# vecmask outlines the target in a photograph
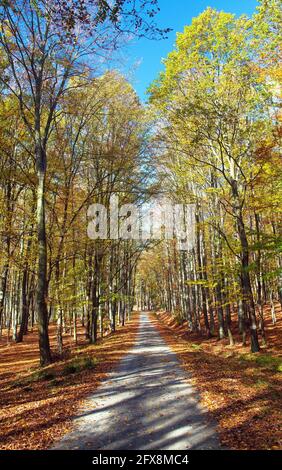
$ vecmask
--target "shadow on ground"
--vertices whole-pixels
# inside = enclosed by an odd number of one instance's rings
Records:
[[[140,327],[136,343],[129,353],[124,357],[118,367],[86,402],[75,420],[75,426],[73,431],[65,436],[54,448],[59,449],[99,449],[123,450],[127,449],[142,450],[219,449],[220,445],[215,427],[199,404],[195,390],[189,383],[188,377],[181,367],[176,356],[166,344],[155,327],[149,319],[145,312],[141,317]]]

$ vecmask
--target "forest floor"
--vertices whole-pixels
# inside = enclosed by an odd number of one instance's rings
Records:
[[[266,310],[266,329],[268,346],[259,353],[250,355],[249,347],[243,347],[240,343],[239,334],[235,335],[236,344],[232,347],[228,345],[228,340],[219,341],[215,338],[208,340],[196,334],[188,333],[186,323],[180,325],[169,313],[160,312],[156,315],[151,315],[152,320],[167,343],[178,356],[184,368],[191,374],[192,382],[200,393],[201,403],[210,412],[210,416],[217,421],[221,442],[226,448],[239,450],[282,449],[282,356],[281,352],[282,338],[282,318],[281,311],[277,312],[278,320],[276,326],[272,326],[270,312]]]
[[[84,400],[93,395],[103,380],[113,371],[119,370],[120,364],[131,356],[138,339],[139,323],[139,315],[135,314],[130,322],[123,328],[99,341],[97,345],[88,346],[81,327],[78,331],[78,345],[74,344],[70,334],[64,335],[65,357],[46,368],[38,369],[38,344],[37,331],[30,332],[21,344],[9,343],[4,338],[0,344],[0,449],[46,449],[73,428],[73,420]],[[217,422],[220,440],[223,446],[232,449],[278,449],[282,447],[281,436],[281,413],[282,357],[281,353],[282,337],[282,314],[277,308],[278,321],[274,327],[271,323],[270,313],[266,311],[266,326],[268,346],[257,354],[250,354],[249,347],[241,347],[239,335],[235,334],[236,343],[234,347],[228,346],[228,340],[219,341],[215,338],[207,341],[203,336],[188,334],[186,324],[179,325],[172,316],[164,312],[150,316],[151,323],[159,332],[168,345],[177,355],[184,369],[189,373],[187,390],[194,386],[193,395],[209,413],[210,422]],[[147,378],[146,390],[153,384],[154,378],[150,368],[152,360],[159,360],[159,353],[156,348],[156,358],[153,351],[147,354],[149,374]],[[52,350],[56,350],[56,326],[50,325],[50,335]],[[170,393],[173,417],[181,418],[181,413],[174,408],[175,401]],[[162,359],[163,366],[157,365],[156,370],[165,371],[169,361]],[[166,403],[166,411],[160,414],[159,420],[163,420],[169,408]],[[128,420],[126,403],[123,416],[125,420],[122,425]],[[143,362],[142,354],[139,358],[141,369]],[[189,408],[189,398],[187,398],[187,408]],[[117,415],[115,423],[119,424]]]
[[[63,450],[125,450],[125,449],[154,451],[158,450],[217,449],[221,448],[215,423],[210,420],[205,409],[200,406],[198,394],[188,375],[181,366],[177,356],[166,343],[145,311],[140,314],[140,325],[135,344],[103,382],[100,387],[91,394],[78,411],[72,431],[64,436],[53,448]]]
[[[16,344],[3,339],[0,343],[0,449],[4,450],[13,449],[46,449],[57,439],[68,431],[72,426],[72,419],[76,414],[80,403],[96,389],[107,374],[115,366],[134,344],[139,324],[139,317],[136,313],[130,322],[124,328],[117,328],[116,333],[109,335],[95,345],[90,345],[86,342],[82,327],[78,331],[78,342],[76,346],[69,334],[64,335],[64,344],[65,348],[64,359],[56,362],[46,368],[38,369],[38,337],[36,329],[24,337],[24,343]],[[50,325],[50,339],[52,350],[56,350],[56,325]]]

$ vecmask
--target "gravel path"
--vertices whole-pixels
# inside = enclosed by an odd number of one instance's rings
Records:
[[[155,327],[150,321],[146,313],[142,313],[138,335],[135,345],[92,396],[85,401],[75,422],[73,431],[65,435],[63,439],[56,444],[53,449],[121,450],[175,450],[198,449],[221,449],[214,425],[208,421],[205,411],[199,405],[197,393],[190,383],[186,373],[180,366],[178,359],[163,340]]]

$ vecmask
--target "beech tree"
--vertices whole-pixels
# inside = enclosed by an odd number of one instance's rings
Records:
[[[18,101],[22,119],[33,142],[35,168],[37,179],[37,205],[38,262],[37,285],[37,304],[39,339],[41,364],[46,366],[51,360],[48,332],[48,315],[47,308],[48,286],[47,274],[46,203],[45,188],[48,158],[48,146],[55,122],[61,111],[61,101],[69,86],[69,82],[72,77],[90,74],[86,58],[91,54],[95,56],[108,54],[110,50],[115,48],[122,33],[131,31],[135,34],[152,36],[165,34],[154,25],[153,18],[156,12],[156,0],[139,2],[139,8],[131,1],[117,1],[112,3],[104,1],[79,1],[63,2],[39,0],[35,1],[27,0],[1,2],[0,12],[1,28],[0,42],[8,65],[5,75],[1,75],[1,80]]]
[[[160,147],[166,149],[169,173],[172,169],[178,178],[178,187],[188,200],[197,202],[197,224],[200,231],[207,209],[207,200],[210,199],[210,223],[214,229],[214,267],[217,272],[223,256],[223,244],[227,245],[240,267],[238,274],[240,285],[242,305],[241,328],[245,332],[245,323],[249,328],[252,352],[257,352],[259,347],[256,312],[251,275],[252,266],[251,243],[247,226],[247,213],[251,203],[251,196],[260,176],[267,171],[264,162],[256,157],[260,144],[272,140],[274,122],[270,114],[273,107],[273,94],[269,82],[261,72],[258,59],[259,51],[254,49],[252,21],[245,17],[236,19],[234,15],[209,9],[193,20],[191,26],[185,28],[184,33],[178,35],[175,49],[165,61],[165,70],[151,87],[151,102],[161,123],[159,137]],[[198,274],[193,282],[203,287],[199,291],[208,336],[210,330],[207,313],[206,257],[203,234],[199,234],[195,252]],[[214,272],[217,289],[217,307],[222,328],[221,336],[230,323],[229,311],[226,312],[226,324],[224,325],[220,306],[227,304],[222,296],[228,290],[229,278],[223,279],[219,269],[219,273]],[[224,221],[231,218],[236,235],[230,236]]]
[[[88,341],[93,344],[108,331],[113,331],[129,319],[135,303],[142,309],[165,309],[181,322],[186,320],[190,331],[210,337],[227,338],[231,347],[236,339],[234,324],[236,320],[244,345],[250,339],[252,352],[256,352],[267,339],[264,317],[267,305],[271,311],[273,325],[277,320],[277,301],[282,305],[281,206],[282,195],[280,146],[281,138],[281,101],[280,72],[277,64],[282,50],[278,39],[280,11],[276,1],[262,2],[253,18],[239,17],[208,8],[178,35],[175,49],[165,61],[165,70],[152,85],[149,106],[142,105],[132,87],[119,72],[106,70],[109,58],[128,32],[153,38],[166,35],[154,25],[157,2],[108,2],[91,1],[51,2],[27,1],[1,2],[0,67],[1,100],[0,105],[0,274],[0,335],[7,334],[7,341],[25,341],[25,335],[38,324],[41,365],[49,364],[51,357],[47,324],[56,324],[58,358],[64,354],[64,337],[68,334],[78,342],[78,328],[82,326]],[[196,226],[193,249],[178,250],[177,241],[143,242],[129,240],[90,240],[87,235],[88,207],[96,203],[109,207],[111,197],[118,196],[121,205],[150,203],[151,196],[164,195],[173,203],[194,204]]]

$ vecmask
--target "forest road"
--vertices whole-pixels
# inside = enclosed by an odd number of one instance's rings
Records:
[[[193,449],[221,449],[215,426],[208,418],[207,413],[200,407],[198,394],[189,381],[189,377],[181,367],[178,359],[162,338],[146,313],[141,313],[139,329],[135,345],[94,393],[84,402],[79,414],[75,419],[73,430],[54,445],[51,449],[78,450],[186,450]]]

